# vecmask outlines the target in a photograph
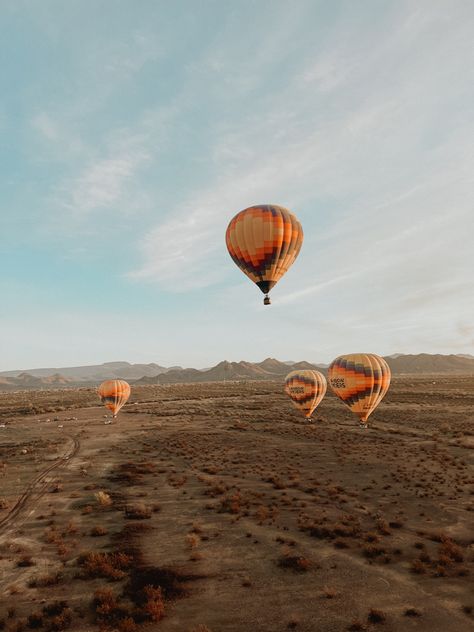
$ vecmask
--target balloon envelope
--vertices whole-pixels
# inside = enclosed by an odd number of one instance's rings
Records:
[[[296,370],[289,373],[285,380],[285,391],[298,409],[304,414],[308,419],[321,401],[326,393],[327,385],[326,379],[322,373],[314,370]]]
[[[131,393],[131,389],[128,383],[123,380],[116,379],[106,381],[101,384],[98,390],[98,393],[105,406],[112,412],[115,417],[121,408],[127,401]]]
[[[360,419],[364,424],[386,394],[390,385],[391,371],[386,361],[380,356],[373,354],[349,354],[340,356],[331,363],[328,370],[328,379],[332,390]]]
[[[268,293],[294,262],[299,253],[303,240],[303,233],[301,225],[293,213],[284,207],[273,205],[261,205],[248,208],[240,212],[230,221],[226,233],[226,244],[230,255],[236,264],[261,290],[264,294]],[[264,303],[270,303],[267,296]]]

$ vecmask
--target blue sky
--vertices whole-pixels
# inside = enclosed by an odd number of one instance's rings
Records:
[[[192,1],[0,0],[0,155],[2,194],[0,200],[0,369],[71,365],[117,360],[204,367],[223,359],[259,360],[265,357],[327,361],[342,353],[364,351],[386,354],[402,352],[472,353],[474,349],[474,212],[472,202],[474,127],[474,5],[470,0],[380,1]],[[294,210],[304,227],[305,239],[298,261],[272,292],[273,306],[264,309],[260,292],[234,265],[225,249],[224,230],[235,212],[256,203],[276,203]]]

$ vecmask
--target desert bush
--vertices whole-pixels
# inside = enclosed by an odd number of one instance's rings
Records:
[[[151,621],[156,622],[163,618],[164,614],[164,605],[161,587],[155,587],[151,585],[147,585],[144,589],[144,593],[146,598],[146,602],[143,607],[144,612],[146,613]]]
[[[151,518],[151,512],[150,508],[143,503],[135,503],[126,506],[125,511],[125,517],[128,519],[139,519],[137,520],[147,519]]]
[[[386,615],[382,611],[372,608],[369,610],[368,617],[368,621],[373,624],[382,623],[386,622]]]
[[[419,574],[423,574],[427,572],[427,568],[425,564],[419,559],[415,559],[411,564],[410,569],[412,573]]]
[[[60,632],[67,629],[71,626],[72,620],[72,610],[69,608],[65,608],[61,613],[55,616],[46,624],[45,628],[46,632]]]
[[[386,552],[385,548],[379,546],[373,545],[369,545],[364,547],[363,551],[363,555],[368,558],[371,559],[375,558],[386,553]]]
[[[461,547],[454,542],[449,538],[444,538],[439,548],[439,552],[440,558],[443,556],[452,561],[460,563],[464,561],[464,556]]]
[[[311,562],[307,559],[302,556],[293,555],[286,553],[279,558],[278,565],[284,568],[289,568],[298,572],[305,572],[311,567]]]
[[[384,518],[378,518],[376,522],[377,528],[379,532],[383,535],[390,535],[391,531],[390,533],[389,525],[386,520],[382,519]]]
[[[93,537],[98,537],[106,535],[108,533],[108,529],[105,527],[101,525],[96,525],[91,529],[90,534]]]
[[[198,535],[192,533],[188,533],[190,534],[187,534],[185,539],[187,547],[193,549],[191,548],[195,548],[199,545],[200,539]]]
[[[82,569],[82,578],[89,578],[104,577],[116,581],[122,579],[126,576],[124,569],[129,569],[133,561],[133,557],[122,552],[105,553],[97,552],[89,552],[80,555],[77,562]]]
[[[127,617],[120,620],[117,624],[117,628],[119,632],[139,632],[140,628],[138,624],[134,620],[132,617]]]
[[[413,617],[419,617],[421,616],[421,612],[414,608],[409,608],[405,610],[404,615],[404,616]]]
[[[62,579],[62,575],[59,571],[57,572],[38,576],[33,578],[28,582],[28,586],[32,588],[39,588],[51,586],[56,585],[60,583]]]
[[[331,587],[326,586],[323,588],[322,595],[323,597],[328,599],[332,599],[336,597],[340,594],[337,590]]]
[[[94,493],[94,496],[97,503],[103,508],[112,506],[113,502],[109,494],[103,491],[99,491]]]

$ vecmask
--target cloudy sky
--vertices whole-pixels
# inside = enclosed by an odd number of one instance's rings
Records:
[[[470,0],[336,0],[202,0],[140,0],[0,0],[0,265],[0,369],[71,365],[117,360],[204,367],[222,360],[260,360],[270,355],[282,359],[327,361],[343,352],[474,353],[474,214],[472,190],[474,167],[474,3]],[[228,222],[239,210],[257,203],[276,203],[294,210],[304,227],[305,239],[298,261],[272,292],[273,306],[264,308],[260,291],[238,270],[227,253],[223,236]]]

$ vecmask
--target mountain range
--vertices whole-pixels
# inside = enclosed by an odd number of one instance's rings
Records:
[[[124,379],[138,385],[153,384],[167,384],[191,382],[204,382],[234,380],[278,380],[285,376],[289,371],[299,369],[316,369],[326,373],[328,365],[322,363],[296,362],[288,361],[282,362],[273,358],[268,358],[261,362],[257,363],[243,361],[237,362],[222,361],[215,366],[207,369],[184,368],[178,366],[165,367],[155,363],[145,364],[131,364],[127,362],[109,362],[99,365],[56,368],[44,368],[21,371],[10,371],[0,372],[0,390],[19,390],[61,388],[87,386],[95,386],[107,379]],[[474,356],[467,354],[450,355],[432,354],[394,354],[385,358],[394,374],[461,374],[474,375]]]

